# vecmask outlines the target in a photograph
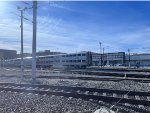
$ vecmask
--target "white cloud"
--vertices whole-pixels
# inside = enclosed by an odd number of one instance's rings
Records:
[[[99,41],[103,42],[102,43],[102,46],[105,47],[109,46],[110,47],[106,49],[106,52],[119,51],[123,51],[128,49],[128,45],[136,46],[138,45],[142,47],[149,46],[150,40],[149,38],[150,34],[149,32],[150,28],[148,27],[144,28],[134,28],[134,26],[132,31],[127,31],[129,30],[123,31],[123,29],[119,26],[120,27],[108,26],[104,27],[104,26],[99,27],[95,26],[95,27],[88,25],[80,25],[80,22],[76,23],[67,22],[61,18],[55,18],[43,16],[41,17],[38,16],[37,37],[37,50],[48,49],[55,51],[70,52],[89,50],[90,51],[99,52]],[[20,20],[18,19],[19,20],[12,18],[3,18],[0,22],[0,39],[5,41],[0,41],[0,48],[6,48],[4,49],[12,48],[17,50],[20,51]],[[32,36],[32,23],[25,21],[24,22],[24,44],[25,52],[31,52]],[[26,13],[25,12],[26,17],[32,19],[32,16]],[[57,5],[54,7],[64,8],[66,8],[62,6]],[[69,9],[67,8],[67,10],[71,10]],[[5,38],[6,40],[3,39]]]

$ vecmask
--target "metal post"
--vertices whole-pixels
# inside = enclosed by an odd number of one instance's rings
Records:
[[[2,58],[2,74],[1,75],[5,74],[4,73],[4,58]]]
[[[100,47],[100,56],[101,68],[102,66],[102,52],[101,47],[102,43],[100,42],[99,41]],[[100,64],[99,63],[99,65],[100,65]]]
[[[129,65],[128,63],[129,69],[131,65],[130,62],[130,49],[128,49],[129,57]]]
[[[103,68],[104,66],[104,47],[103,49]]]
[[[21,11],[21,80],[23,78],[24,72],[24,68],[23,55],[23,10],[19,10]]]
[[[4,68],[4,57],[3,59],[3,70]]]
[[[37,25],[36,27],[37,21],[37,1],[33,1],[33,34],[32,47],[32,80],[35,80],[36,78],[36,39]]]

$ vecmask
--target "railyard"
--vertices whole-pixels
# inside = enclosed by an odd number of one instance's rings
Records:
[[[123,75],[124,72],[121,73],[121,70],[118,74],[116,71],[109,72],[111,71],[99,71],[99,73],[91,73],[94,71],[80,70],[58,70],[60,69],[54,70],[37,70],[37,79],[33,82],[31,78],[31,70],[25,70],[23,80],[20,76],[21,71],[15,67],[15,69],[9,68],[1,68],[0,84],[0,88],[1,98],[0,96],[1,104],[1,110],[0,112],[4,113],[9,112],[18,112],[22,113],[23,112],[28,113],[32,112],[33,113],[42,112],[75,113],[91,113],[102,106],[105,106],[109,108],[113,105],[115,105],[113,108],[114,111],[118,111],[120,113],[129,113],[140,112],[146,113],[150,112],[150,87],[149,78],[147,78],[150,72],[142,72],[137,74],[137,72],[127,72],[126,70],[126,75],[130,73],[135,75],[134,76],[110,76],[108,75],[114,74]],[[144,75],[146,76],[136,77],[139,75]]]
[[[0,13],[1,18],[0,25],[0,103],[0,113],[150,113],[150,62],[149,31],[150,23],[149,8],[150,2],[121,2],[117,1],[113,2],[85,1],[72,1],[42,1],[35,0],[31,1],[22,1],[6,2],[4,1],[0,2]]]

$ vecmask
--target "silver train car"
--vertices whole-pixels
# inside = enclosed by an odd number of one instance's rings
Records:
[[[52,55],[38,56],[36,58],[36,67],[39,68],[86,68],[87,66],[91,66],[92,64],[92,57],[91,52],[79,52],[79,53],[63,54]],[[4,63],[4,66],[9,67],[20,67],[21,65],[21,58],[16,58],[18,59],[13,59],[5,60],[2,62],[0,63]],[[31,67],[32,61],[32,57],[28,57],[24,58],[24,67]]]

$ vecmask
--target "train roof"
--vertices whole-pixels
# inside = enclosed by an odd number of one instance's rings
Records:
[[[87,53],[86,51],[81,51],[83,52],[73,53],[62,54],[50,55],[38,56],[39,57],[46,57],[53,56],[57,56],[68,55],[72,55],[76,54]]]

